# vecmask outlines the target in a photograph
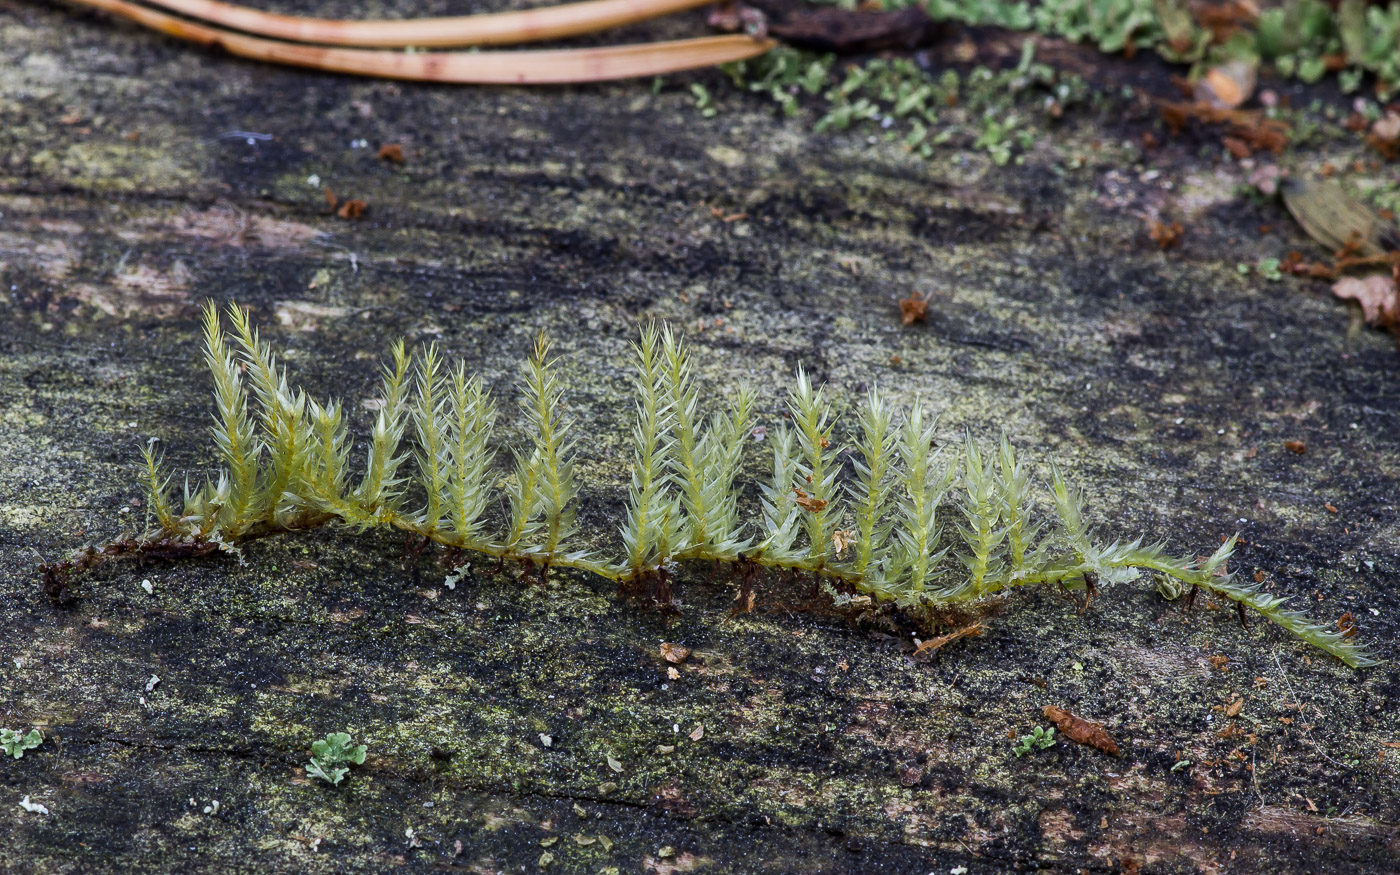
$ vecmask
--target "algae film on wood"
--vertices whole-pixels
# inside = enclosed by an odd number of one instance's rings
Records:
[[[212,303],[205,308],[205,357],[215,388],[214,442],[222,465],[217,476],[185,491],[177,507],[154,452],[145,453],[146,485],[156,528],[139,537],[83,550],[66,561],[44,566],[46,587],[52,598],[66,597],[70,572],[124,556],[169,559],[209,555],[266,536],[337,523],[354,528],[392,527],[460,553],[478,553],[539,568],[574,568],[640,591],[664,593],[679,562],[705,560],[727,566],[739,580],[764,567],[813,575],[838,608],[891,606],[930,621],[944,606],[982,602],[1017,586],[1046,585],[1085,593],[1085,606],[1101,586],[1136,580],[1144,570],[1177,585],[1158,589],[1178,594],[1200,591],[1258,613],[1354,668],[1376,664],[1345,629],[1320,625],[1227,570],[1234,538],[1205,559],[1172,557],[1159,542],[1096,539],[1084,517],[1080,496],[1053,465],[1046,501],[1038,500],[1029,469],[1005,437],[989,451],[968,438],[955,452],[935,444],[933,418],[919,401],[899,419],[875,389],[862,400],[845,449],[829,396],[799,368],[787,393],[788,422],[768,434],[770,477],[759,486],[759,506],[746,518],[738,479],[755,395],[745,388],[706,420],[686,347],[670,327],[644,327],[635,345],[631,480],[617,558],[570,548],[581,489],[573,460],[576,444],[562,400],[564,392],[548,339],[541,335],[520,375],[520,405],[530,442],[512,450],[516,464],[505,479],[494,472],[494,405],[478,377],[445,362],[435,345],[411,356],[401,342],[392,347],[358,485],[350,486],[353,443],[337,400],[315,400],[290,384],[286,372],[239,306],[229,307],[227,329]],[[493,495],[505,494],[505,518],[493,533],[486,515]],[[842,450],[850,451],[855,476],[844,477]]]

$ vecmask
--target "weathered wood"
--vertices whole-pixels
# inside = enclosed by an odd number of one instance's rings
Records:
[[[411,87],[247,65],[61,6],[0,0],[0,569],[0,726],[44,729],[44,746],[0,765],[0,868],[14,872],[532,870],[550,853],[553,871],[1002,871],[1017,868],[1168,871],[1394,871],[1400,806],[1396,656],[1400,359],[1389,336],[1347,332],[1348,310],[1307,285],[1240,276],[1235,265],[1305,244],[1280,208],[1236,197],[1241,170],[1198,157],[1198,142],[1171,143],[1145,167],[1119,145],[1140,131],[1113,110],[1072,118],[1019,169],[949,146],[928,162],[856,135],[823,135],[736,95],[717,118],[701,119],[685,87],[640,84],[538,91]],[[681,577],[675,616],[640,611],[597,581],[557,574],[546,587],[483,567],[449,591],[431,558],[408,559],[395,537],[327,531],[176,566],[110,567],[80,580],[81,603],[58,611],[41,596],[36,561],[140,528],[138,447],[158,435],[175,469],[208,470],[208,388],[199,360],[197,304],[207,296],[245,303],[308,389],[345,398],[362,435],[379,358],[393,337],[436,341],[483,372],[503,403],[534,332],[548,329],[564,350],[586,484],[581,520],[593,546],[613,543],[625,485],[625,347],[640,319],[661,318],[689,328],[704,379],[718,395],[741,379],[762,387],[761,422],[779,422],[779,387],[800,361],[846,403],[875,382],[903,405],[918,395],[941,413],[945,438],[1008,432],[1038,466],[1055,457],[1088,489],[1106,534],[1163,536],[1175,549],[1207,552],[1236,530],[1246,539],[1235,565],[1328,619],[1349,610],[1387,666],[1355,673],[1257,621],[1242,631],[1231,612],[1164,602],[1147,583],[1106,589],[1083,616],[1053,592],[1016,594],[982,635],[915,661],[911,642],[803,610],[805,586],[767,584],[754,613],[729,616],[733,587],[695,568]],[[1117,759],[1069,743],[1016,759],[1008,737],[1027,734],[1050,703],[1105,726],[1123,752]],[[371,760],[337,790],[302,775],[311,740],[340,729],[368,742]],[[1144,236],[1142,215],[1160,209],[1189,226],[1180,249],[1162,255]],[[914,291],[930,295],[929,322],[903,329],[896,301]],[[328,214],[322,187],[370,204],[358,223]],[[666,640],[696,649],[671,681],[658,648]],[[1293,158],[1301,165],[1351,157],[1334,145]],[[394,4],[393,13],[467,11],[462,5]],[[330,16],[349,7],[306,2],[277,8]],[[1058,176],[1055,156],[1075,151],[1089,166]],[[385,142],[404,144],[404,166],[374,159]],[[50,808],[47,816],[15,807],[24,794]],[[659,23],[646,34],[679,36],[687,24]]]

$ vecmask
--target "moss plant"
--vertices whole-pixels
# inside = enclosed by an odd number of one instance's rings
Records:
[[[827,395],[799,368],[788,394],[790,422],[768,432],[771,474],[762,491],[756,528],[741,517],[737,479],[754,397],[747,389],[705,422],[685,347],[669,328],[646,327],[634,347],[632,469],[619,559],[569,549],[580,492],[573,466],[574,441],[561,401],[564,392],[548,340],[541,336],[522,371],[520,405],[530,438],[503,484],[507,507],[503,528],[491,535],[484,515],[495,490],[492,403],[478,378],[445,363],[434,345],[411,358],[400,342],[392,348],[358,486],[348,485],[351,442],[338,402],[320,402],[289,386],[285,372],[239,308],[229,308],[227,331],[212,304],[205,311],[205,358],[215,386],[215,447],[223,465],[217,477],[185,492],[177,511],[156,457],[147,451],[145,481],[156,527],[143,536],[87,550],[45,569],[49,594],[64,593],[67,572],[121,556],[175,559],[229,550],[260,537],[338,523],[358,528],[393,527],[452,549],[535,565],[578,569],[632,587],[662,583],[682,559],[727,563],[742,580],[759,567],[786,569],[820,577],[838,605],[894,604],[915,617],[934,617],[945,605],[975,602],[1017,586],[1042,585],[1086,591],[1086,602],[1101,584],[1127,582],[1146,569],[1178,582],[1177,594],[1198,589],[1255,611],[1354,667],[1375,663],[1343,630],[1320,626],[1226,569],[1233,538],[1206,560],[1169,557],[1161,544],[1095,540],[1083,516],[1081,500],[1058,469],[1052,469],[1049,509],[1035,502],[1029,472],[1004,437],[995,453],[986,453],[969,438],[957,452],[934,448],[934,423],[917,401],[898,426],[885,401],[873,389],[860,405],[853,443],[854,477],[843,477],[835,419]]]

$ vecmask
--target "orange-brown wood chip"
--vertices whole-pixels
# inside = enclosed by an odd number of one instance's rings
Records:
[[[1091,746],[1116,757],[1121,753],[1116,743],[1108,734],[1102,725],[1084,720],[1059,707],[1051,705],[1043,709],[1044,716],[1055,723],[1061,735],[1077,743]]]

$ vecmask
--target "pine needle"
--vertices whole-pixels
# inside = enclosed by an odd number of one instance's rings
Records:
[[[708,5],[711,0],[592,0],[524,10],[463,16],[369,20],[342,20],[280,15],[216,0],[149,0],[150,4],[223,27],[273,39],[328,45],[385,48],[436,48],[510,44],[550,40],[590,33]]]
[[[115,14],[167,35],[248,59],[330,72],[391,79],[462,84],[556,84],[605,81],[659,75],[744,60],[762,55],[776,46],[776,41],[735,35],[595,48],[525,51],[415,53],[315,46],[280,42],[211,27],[172,16],[123,0],[70,0],[75,3]]]

